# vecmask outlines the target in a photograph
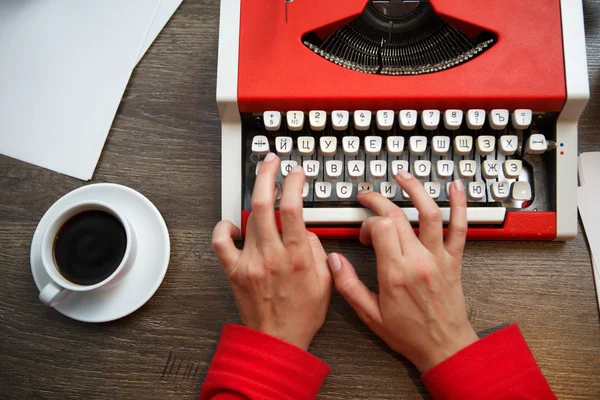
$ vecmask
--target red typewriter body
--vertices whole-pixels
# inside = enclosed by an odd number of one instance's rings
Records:
[[[494,44],[482,53],[459,65],[438,72],[401,76],[371,74],[345,68],[318,55],[303,43],[305,36],[310,33],[323,40],[362,15],[370,0],[304,0],[265,2],[254,0],[223,0],[221,8],[221,24],[217,97],[223,124],[223,218],[230,219],[244,231],[250,210],[248,201],[253,172],[261,157],[255,157],[250,149],[255,137],[265,137],[273,149],[277,135],[293,137],[295,147],[297,136],[314,136],[317,143],[313,159],[317,160],[319,135],[346,135],[333,129],[329,120],[323,133],[306,126],[299,133],[285,127],[287,112],[304,112],[307,126],[310,110],[322,110],[330,116],[335,110],[349,110],[351,126],[353,111],[370,110],[373,114],[373,125],[367,133],[351,133],[372,136],[405,135],[407,144],[411,135],[424,134],[431,142],[436,136],[472,135],[475,142],[480,135],[493,135],[499,144],[502,135],[515,134],[510,125],[502,129],[491,129],[488,121],[482,130],[469,131],[464,123],[459,131],[444,130],[441,119],[439,129],[418,133],[401,130],[395,123],[394,131],[384,132],[374,127],[377,110],[393,110],[399,120],[399,110],[441,110],[464,110],[465,120],[469,109],[485,109],[491,119],[491,110],[532,110],[533,124],[519,131],[519,156],[529,168],[528,177],[531,183],[532,199],[514,207],[492,198],[491,182],[503,180],[502,176],[493,179],[479,178],[486,192],[487,204],[473,203],[476,207],[499,206],[506,209],[502,219],[488,222],[484,219],[469,225],[468,238],[491,240],[560,240],[572,238],[576,233],[576,181],[577,121],[589,97],[588,90],[581,2],[568,0],[551,0],[524,2],[515,0],[468,1],[430,0],[429,4],[439,17],[471,39],[486,31],[494,35]],[[325,238],[358,237],[360,219],[334,220],[307,218],[307,228]],[[526,142],[535,134],[545,135],[549,150],[542,155],[526,156]],[[264,112],[281,113],[282,127],[276,132],[269,131],[262,119]],[[325,215],[328,209],[349,207],[335,202],[328,206],[317,200],[317,187],[310,186],[315,202],[305,206],[309,213],[319,206]],[[510,158],[495,151],[501,163]],[[408,154],[406,160],[412,168],[414,156]],[[398,201],[400,207],[410,207],[409,201]],[[486,159],[473,150],[471,158]],[[389,172],[384,180],[394,181]],[[327,160],[321,157],[323,171]],[[523,178],[506,179],[513,183]],[[320,180],[327,180],[322,171]],[[457,169],[460,161],[455,155]]]
[[[297,0],[288,4],[288,21],[284,19],[286,2],[269,2],[268,8],[260,0],[242,0],[241,5],[238,88],[238,104],[241,112],[261,112],[272,109],[291,110],[384,109],[477,108],[490,109],[498,108],[561,111],[566,100],[566,91],[560,5],[560,1],[476,1],[432,0],[431,3],[438,15],[459,27],[465,24],[495,32],[499,41],[481,56],[459,66],[439,73],[398,77],[369,75],[346,69],[318,57],[301,43],[303,35],[313,31],[326,33],[361,14],[366,4],[367,0]]]

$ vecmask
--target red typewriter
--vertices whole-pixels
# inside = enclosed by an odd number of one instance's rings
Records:
[[[575,237],[577,230],[577,123],[589,97],[581,0],[549,0],[524,2],[516,0],[284,0],[267,2],[256,0],[221,0],[217,96],[222,124],[222,215],[243,229],[249,214],[254,181],[263,157],[270,151],[281,156],[278,186],[293,166],[303,165],[307,178],[303,193],[306,228],[325,238],[357,237],[362,222],[372,214],[355,202],[358,190],[376,190],[401,207],[412,222],[417,223],[419,215],[408,196],[397,186],[393,175],[403,168],[415,175],[439,204],[446,223],[449,217],[447,183],[459,178],[464,182],[468,197],[469,239],[508,240],[563,240]]]

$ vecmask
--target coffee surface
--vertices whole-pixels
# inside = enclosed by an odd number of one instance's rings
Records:
[[[59,270],[66,279],[74,283],[82,285],[92,285],[100,282],[109,277],[119,266],[124,256],[127,244],[127,239],[124,227],[118,219],[109,213],[98,210],[84,211],[74,216],[65,223],[58,232],[54,244],[54,257]]]

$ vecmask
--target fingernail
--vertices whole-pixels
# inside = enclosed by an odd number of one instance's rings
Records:
[[[264,159],[263,162],[268,162],[273,161],[276,157],[277,156],[273,153],[271,152],[267,154]]]
[[[464,192],[464,185],[462,181],[460,180],[455,180],[454,183],[455,190],[458,192]]]
[[[341,266],[341,262],[339,257],[337,254],[333,253],[328,255],[328,264],[330,269],[332,273],[335,273],[340,270]]]
[[[299,173],[297,172],[303,171],[303,167],[299,165],[297,165],[288,172],[290,173]]]
[[[358,195],[363,195],[371,192],[371,190],[363,189],[364,190],[360,190],[358,193]]]
[[[414,176],[407,171],[403,169],[399,169],[397,172],[397,174],[400,178],[404,180],[409,179],[413,177]]]

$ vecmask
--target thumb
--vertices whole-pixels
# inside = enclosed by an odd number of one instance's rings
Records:
[[[351,263],[343,256],[337,253],[333,253],[328,255],[328,263],[333,276],[335,287],[355,311],[361,320],[374,331],[377,333],[378,329],[382,322],[382,319],[379,307],[378,296],[367,288],[357,275],[355,270]]]

